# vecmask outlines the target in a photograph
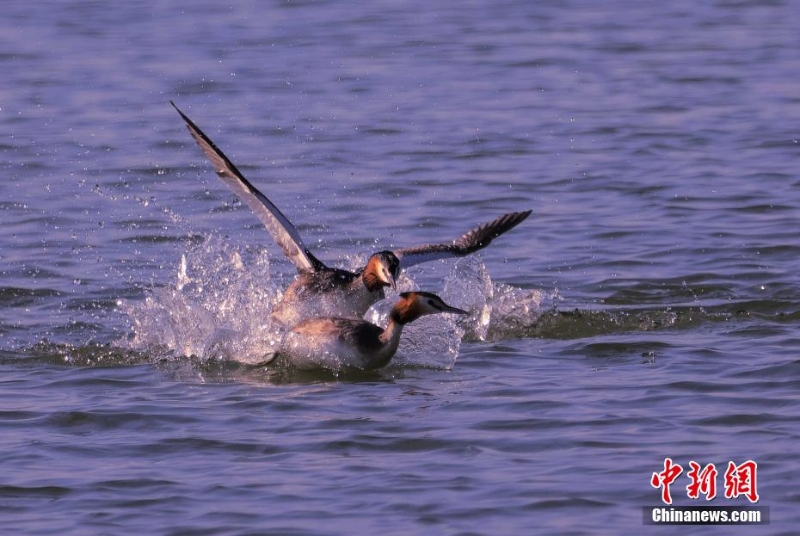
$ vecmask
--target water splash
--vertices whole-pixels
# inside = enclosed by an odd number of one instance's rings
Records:
[[[269,322],[271,309],[281,296],[281,291],[270,276],[270,263],[265,251],[256,251],[244,259],[242,253],[218,237],[212,237],[183,254],[173,282],[167,286],[150,289],[144,301],[122,301],[119,308],[131,319],[133,330],[131,337],[118,342],[123,347],[137,350],[164,349],[178,356],[194,356],[204,361],[212,359],[238,361],[244,363],[258,363],[272,353],[280,341],[279,333]]]
[[[538,289],[526,290],[493,282],[484,264],[476,257],[466,257],[456,262],[452,271],[446,277],[441,295],[446,302],[454,304],[470,312],[469,316],[458,321],[466,339],[483,341],[522,337],[536,326],[543,313],[557,297],[555,293],[547,294]]]
[[[272,276],[266,250],[237,248],[216,235],[189,246],[177,266],[169,284],[149,289],[144,299],[118,301],[118,310],[127,316],[131,334],[110,344],[66,344],[46,341],[21,350],[27,360],[83,366],[150,363],[193,376],[221,378],[256,375],[258,381],[285,372],[284,381],[296,381],[299,376],[278,366],[257,367],[281,345],[283,333],[269,322],[272,309],[281,297],[286,280]],[[715,305],[681,304],[661,308],[620,306],[609,309],[560,310],[555,304],[561,299],[557,292],[549,293],[494,283],[480,259],[471,256],[453,263],[444,280],[411,270],[413,278],[404,273],[398,280],[398,291],[419,290],[416,279],[427,281],[422,288],[438,293],[446,302],[471,312],[470,316],[434,315],[424,317],[405,327],[398,351],[385,374],[397,374],[406,365],[448,370],[454,367],[463,341],[492,341],[520,338],[577,339],[626,332],[691,329],[708,322],[746,321],[753,316],[772,322],[795,322],[799,315],[788,301],[776,309],[776,301],[724,303]],[[398,296],[391,294],[368,311],[364,318],[383,327]],[[329,377],[313,374],[301,377],[315,382]],[[361,264],[356,256],[342,260],[352,266]]]
[[[390,363],[395,365],[427,367],[448,370],[455,366],[464,332],[457,324],[453,315],[436,315],[426,316],[404,326],[397,353]],[[368,321],[381,326],[387,325],[391,308],[397,300],[397,296],[391,296],[379,302],[367,311],[365,317]],[[417,290],[412,280],[404,277],[402,283],[397,286],[404,291]]]
[[[218,236],[212,236],[184,252],[169,285],[150,289],[143,301],[120,301],[119,308],[130,319],[132,334],[116,343],[122,349],[179,357],[191,356],[203,363],[211,361],[233,361],[248,365],[262,363],[280,348],[283,338],[282,330],[269,322],[272,309],[281,299],[283,288],[281,278],[272,277],[267,250],[242,251]],[[537,324],[547,297],[540,291],[519,289],[506,285],[493,283],[484,264],[474,256],[455,262],[440,291],[434,288],[447,302],[470,311],[471,315],[464,319],[448,315],[427,316],[405,327],[394,364],[450,369],[456,362],[462,340],[488,340],[524,336]],[[382,326],[387,325],[389,313],[398,296],[391,294],[365,314],[366,320]],[[418,290],[415,281],[405,274],[398,281],[398,291]],[[344,261],[358,265],[358,258]]]

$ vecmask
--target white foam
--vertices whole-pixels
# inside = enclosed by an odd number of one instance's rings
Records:
[[[270,314],[283,292],[281,278],[272,278],[267,250],[241,251],[219,236],[212,236],[184,252],[169,285],[149,289],[144,300],[121,302],[120,309],[131,319],[132,335],[117,345],[136,351],[158,351],[159,355],[192,356],[200,360],[229,360],[247,364],[263,363],[279,348],[282,341],[282,331],[271,325]],[[470,311],[471,315],[465,318],[449,315],[426,316],[405,327],[394,364],[450,369],[455,365],[462,339],[489,340],[520,335],[537,322],[545,296],[539,291],[528,291],[493,283],[483,263],[475,256],[457,261],[444,280],[443,289],[424,288],[440,295],[447,303]],[[384,327],[397,295],[392,294],[371,308],[364,317],[369,321]],[[398,291],[417,290],[416,282],[405,274],[398,280]]]
[[[130,349],[143,350],[159,348],[180,356],[194,356],[202,360],[223,359],[249,363],[260,362],[273,351],[280,340],[280,334],[270,326],[270,311],[281,295],[281,291],[270,277],[268,256],[263,250],[252,254],[245,260],[240,252],[218,237],[212,237],[183,254],[174,279],[168,286],[150,289],[144,301],[125,301],[120,307],[131,319],[134,334],[123,343]]]
[[[535,326],[539,318],[555,297],[537,289],[527,290],[493,282],[483,262],[476,256],[470,256],[458,260],[446,278],[441,296],[446,302],[466,310],[472,314],[458,321],[463,330],[465,339],[485,341],[523,336]]]

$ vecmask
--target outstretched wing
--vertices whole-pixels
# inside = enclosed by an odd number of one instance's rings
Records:
[[[505,214],[488,223],[482,224],[465,233],[450,244],[432,244],[399,249],[393,251],[400,261],[400,265],[404,268],[429,261],[454,257],[463,257],[479,250],[489,245],[497,237],[512,229],[527,218],[531,214],[531,210],[517,212]]]
[[[299,233],[293,225],[272,202],[250,183],[236,167],[202,130],[177,107],[171,100],[170,102],[185,122],[190,133],[211,163],[217,174],[243,202],[245,202],[264,225],[283,252],[296,266],[298,270],[317,271],[326,267],[311,254],[305,246]]]

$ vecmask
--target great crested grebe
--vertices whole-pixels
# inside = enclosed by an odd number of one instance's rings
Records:
[[[190,133],[211,163],[217,174],[242,201],[247,204],[264,225],[286,256],[297,268],[299,275],[285,292],[281,301],[275,306],[272,316],[280,325],[292,326],[304,318],[315,316],[361,317],[371,306],[385,297],[384,292],[385,287],[395,288],[401,267],[405,268],[421,263],[445,258],[466,256],[489,245],[494,239],[518,225],[530,215],[531,210],[505,214],[490,222],[477,226],[450,243],[424,245],[375,253],[368,260],[365,267],[355,272],[329,267],[316,258],[304,244],[299,232],[283,213],[262,193],[252,185],[210,138],[170,100],[170,102],[185,122]]]
[[[334,317],[310,318],[303,320],[288,332],[276,356],[281,356],[297,368],[304,369],[315,369],[322,368],[336,371],[346,369],[373,370],[387,365],[396,352],[404,325],[426,315],[441,313],[468,314],[468,312],[449,305],[436,295],[428,292],[417,291],[402,293],[390,312],[388,325],[385,329],[361,319]]]

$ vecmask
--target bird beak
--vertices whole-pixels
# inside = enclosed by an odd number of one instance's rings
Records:
[[[449,313],[463,315],[467,315],[471,314],[467,311],[454,307],[444,304],[445,306],[442,310],[443,313]]]
[[[389,286],[395,291],[397,290],[396,275],[389,269],[382,267],[378,271],[378,278],[382,281],[384,285]]]

